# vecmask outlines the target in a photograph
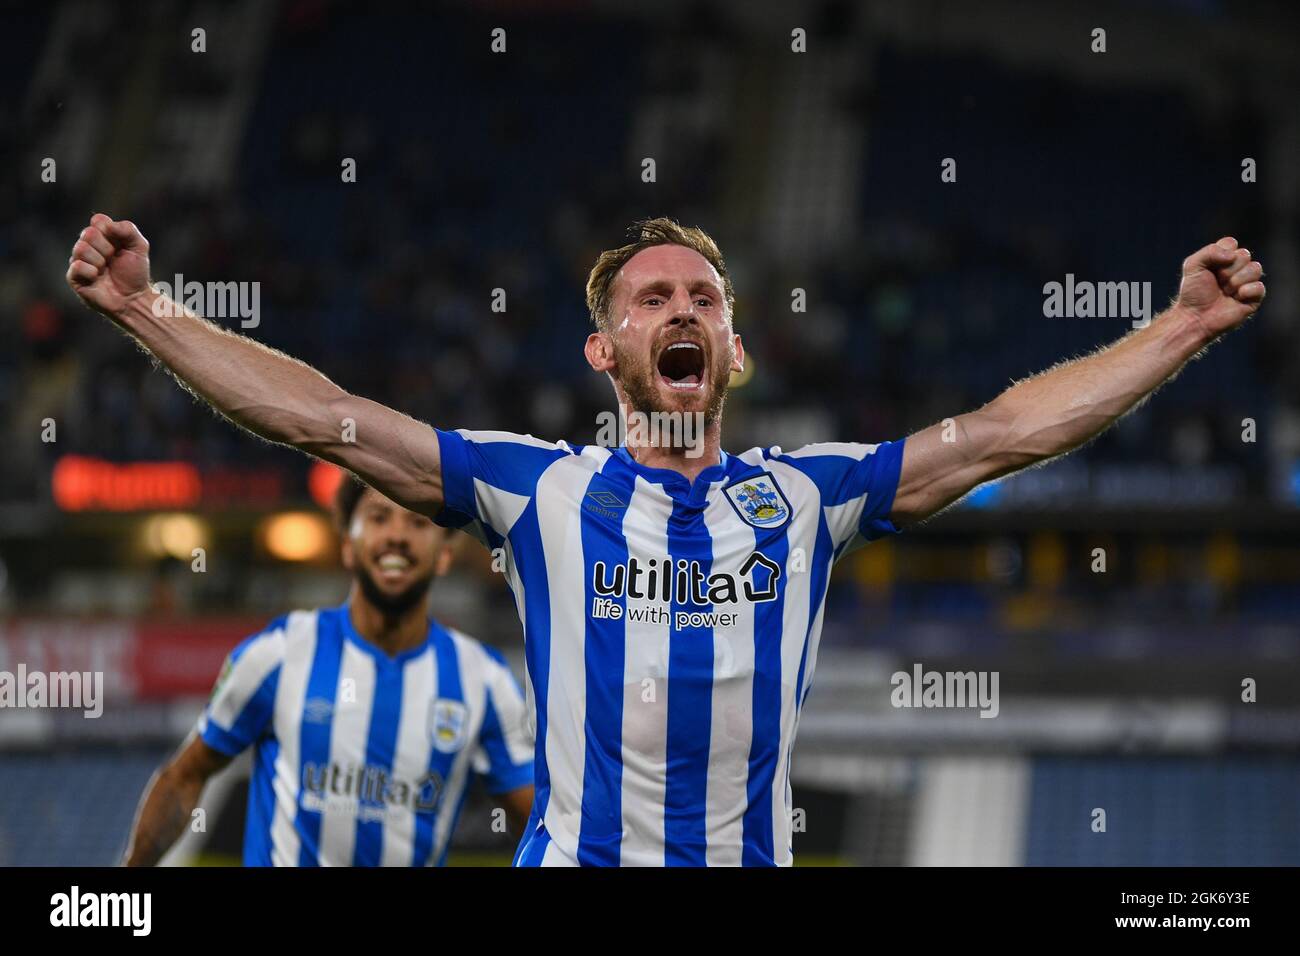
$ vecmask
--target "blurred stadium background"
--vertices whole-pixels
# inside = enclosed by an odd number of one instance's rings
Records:
[[[1260,316],[1088,450],[976,494],[926,527],[860,551],[836,571],[816,679],[793,764],[799,861],[895,864],[1300,864],[1300,337],[1297,10],[1287,3],[1168,0],[1066,4],[675,2],[449,2],[406,13],[375,4],[316,0],[136,3],[72,0],[3,7],[0,215],[0,669],[103,670],[109,701],[98,721],[71,712],[0,710],[0,865],[115,863],[143,784],[194,721],[225,653],[243,636],[289,608],[339,604],[346,589],[321,503],[337,476],[294,453],[242,436],[194,402],[63,286],[68,250],[92,210],[134,219],[152,242],[155,279],[261,282],[261,324],[248,334],[312,363],[345,387],[443,426],[505,429],[589,443],[612,394],[581,358],[586,270],[635,217],[666,214],[711,230],[732,265],[751,370],[729,401],[726,447],[893,438],[986,401],[1012,380],[1124,334],[1125,319],[1044,319],[1042,285],[1065,277],[1152,282],[1156,310],[1174,294],[1181,258],[1224,233],[1238,236],[1268,267],[1270,299]],[[438,615],[506,651],[522,676],[519,627],[505,584],[469,541],[456,572],[434,590]],[[1000,717],[891,708],[889,676],[914,665],[1000,672]],[[233,862],[239,856],[245,771],[237,763],[208,793],[209,833],[186,838],[173,862]],[[466,807],[452,862],[504,862],[510,852],[479,802]],[[939,183],[941,158],[958,159],[958,182]],[[506,28],[508,52],[491,54],[489,32]],[[340,183],[341,158],[357,159],[357,182]],[[808,53],[790,52],[792,28],[807,30]],[[793,288],[807,290],[808,312],[791,314]],[[1091,53],[1093,28],[1107,29],[1107,53]],[[642,158],[656,158],[657,183],[641,182]],[[1258,161],[1258,183],[1242,183],[1243,158]],[[504,315],[489,308],[496,287],[510,296]],[[1242,703],[1243,679],[1257,681],[1258,702]],[[192,548],[206,549],[206,571],[191,572]],[[206,53],[191,52],[193,28],[206,30]],[[57,182],[41,181],[44,158],[57,160]],[[1091,831],[1095,807],[1107,810],[1107,832]]]

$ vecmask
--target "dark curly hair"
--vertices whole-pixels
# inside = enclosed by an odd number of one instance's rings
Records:
[[[335,494],[334,505],[335,518],[339,531],[346,535],[359,501],[370,486],[350,472],[344,472],[343,477]]]

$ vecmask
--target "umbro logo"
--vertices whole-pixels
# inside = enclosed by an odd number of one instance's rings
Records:
[[[333,702],[320,696],[305,700],[303,719],[309,723],[326,724],[330,722],[333,711]]]
[[[597,504],[605,508],[625,508],[629,505],[611,491],[605,490],[588,491],[586,496]]]

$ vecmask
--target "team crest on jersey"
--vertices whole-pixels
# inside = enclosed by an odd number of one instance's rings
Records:
[[[430,703],[428,715],[428,728],[433,747],[440,752],[449,753],[457,751],[464,746],[467,729],[468,708],[461,701],[446,699],[438,699]]]
[[[764,528],[780,527],[790,519],[791,506],[769,471],[739,480],[723,489],[741,519],[754,526]]]

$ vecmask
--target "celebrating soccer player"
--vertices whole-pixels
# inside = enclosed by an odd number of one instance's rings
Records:
[[[733,326],[733,289],[722,256],[707,234],[663,218],[641,223],[631,243],[600,255],[587,285],[587,302],[596,328],[584,347],[591,368],[610,377],[620,405],[645,415],[703,416],[698,442],[666,442],[640,431],[620,447],[576,446],[507,433],[438,430],[346,391],[304,364],[189,313],[176,314],[149,284],[148,243],[134,224],[97,214],[75,243],[66,278],[80,297],[136,339],[187,386],[241,427],[348,468],[394,500],[449,527],[462,527],[502,554],[524,630],[529,695],[536,708],[535,797],[517,865],[790,864],[792,856],[789,767],[801,707],[812,682],[830,567],[854,547],[936,513],[980,484],[1073,450],[1116,422],[1217,338],[1243,323],[1265,297],[1261,266],[1230,237],[1204,247],[1184,261],[1179,298],[1156,319],[1103,350],[1019,382],[984,406],[901,440],[877,444],[818,444],[788,451],[772,446],[729,455],[721,447],[722,411],[730,374],[743,368],[744,350]]]
[[[483,774],[489,793],[500,794],[514,832],[522,832],[533,797],[533,772],[523,696],[499,653],[429,618],[429,586],[451,565],[450,533],[349,476],[340,487],[336,504],[342,539],[342,560],[354,578],[348,600],[342,607],[289,613],[239,645],[230,655],[195,733],[146,789],[127,850],[126,865],[154,865],[188,824],[206,780],[251,745],[255,750],[244,845],[245,865],[441,866],[473,772]]]

